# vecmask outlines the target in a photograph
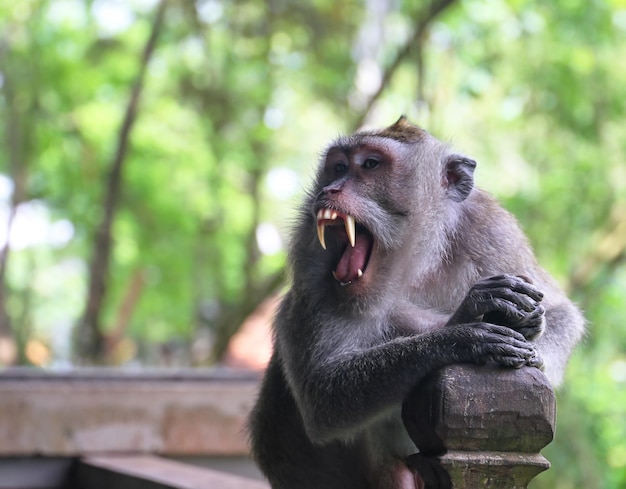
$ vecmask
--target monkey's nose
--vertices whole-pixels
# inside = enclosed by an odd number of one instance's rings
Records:
[[[344,178],[340,178],[342,179],[336,180],[323,188],[321,194],[326,195],[333,194],[341,192],[345,183],[346,179]]]

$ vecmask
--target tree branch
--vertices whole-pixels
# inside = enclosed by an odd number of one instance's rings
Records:
[[[103,206],[104,214],[95,237],[93,253],[90,270],[87,302],[83,316],[78,326],[77,353],[80,359],[101,359],[104,352],[103,336],[100,327],[100,317],[107,289],[107,280],[112,244],[112,225],[119,200],[122,181],[122,171],[126,156],[131,133],[136,117],[140,97],[148,64],[153,54],[163,21],[166,8],[167,0],[162,0],[158,6],[151,33],[143,51],[139,68],[119,132],[116,151],[110,166]]]
[[[419,48],[427,31],[434,20],[456,1],[454,0],[434,0],[422,14],[422,18],[418,20],[416,27],[412,34],[402,48],[397,52],[395,57],[384,73],[379,88],[370,98],[367,103],[365,108],[358,117],[355,123],[354,129],[358,129],[363,123],[375,104],[381,96],[389,84],[392,78],[398,69],[410,54],[415,44]],[[419,73],[420,78],[423,73]],[[422,81],[419,85],[423,85]]]
[[[6,240],[0,248],[0,337],[4,337],[12,341],[15,335],[13,330],[14,326],[6,307],[7,289],[6,274],[11,249],[10,244],[10,238],[18,208],[27,199],[26,184],[30,161],[26,150],[32,142],[32,132],[26,127],[28,122],[24,115],[33,109],[36,93],[31,94],[28,107],[20,110],[18,100],[19,96],[10,69],[3,72],[4,78],[2,88],[6,109],[5,132],[8,161],[7,169],[14,186],[10,202],[5,230]],[[7,67],[11,62],[10,48],[8,39],[0,38],[0,62]]]

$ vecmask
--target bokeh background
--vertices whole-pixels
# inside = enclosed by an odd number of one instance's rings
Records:
[[[557,440],[544,451],[554,468],[535,479],[532,488],[626,488],[626,265],[626,0],[301,0],[127,0],[0,0],[0,366],[26,365],[55,369],[86,365],[145,366],[200,366],[245,364],[260,369],[267,352],[267,322],[284,282],[285,249],[292,212],[308,183],[321,150],[331,138],[363,126],[387,126],[403,114],[478,161],[477,183],[494,194],[518,217],[541,261],[586,312],[590,332],[571,360],[566,383],[560,390]],[[248,343],[232,339],[243,323],[249,324]]]

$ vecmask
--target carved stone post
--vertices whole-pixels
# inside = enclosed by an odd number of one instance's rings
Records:
[[[412,392],[403,405],[403,419],[408,432],[421,453],[409,458],[409,463],[418,471],[425,482],[427,489],[451,487],[455,489],[526,489],[530,480],[550,466],[549,462],[538,452],[554,439],[556,405],[554,393],[546,377],[538,369],[527,367],[518,370],[465,364],[447,367],[437,372]]]

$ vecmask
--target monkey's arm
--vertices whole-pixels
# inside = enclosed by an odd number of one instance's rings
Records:
[[[521,333],[525,338],[531,340],[539,336],[543,331],[545,310],[540,304],[544,294],[524,277],[505,274],[501,274],[478,280],[471,288],[453,315],[443,313],[430,309],[424,309],[409,303],[397,305],[392,313],[392,322],[402,331],[406,330],[411,333],[423,333],[449,325],[480,322],[485,322],[510,327]]]
[[[428,374],[448,364],[467,362],[483,363],[491,360],[503,366],[519,367],[529,362],[536,354],[534,348],[518,333],[506,327],[483,323],[475,323],[451,326],[420,335],[396,338],[382,344],[345,353],[332,355],[315,361],[306,361],[303,356],[293,355],[287,359],[286,365],[291,387],[302,415],[307,434],[314,442],[322,444],[335,439],[345,439],[356,433],[371,421],[399,404],[413,387]]]

